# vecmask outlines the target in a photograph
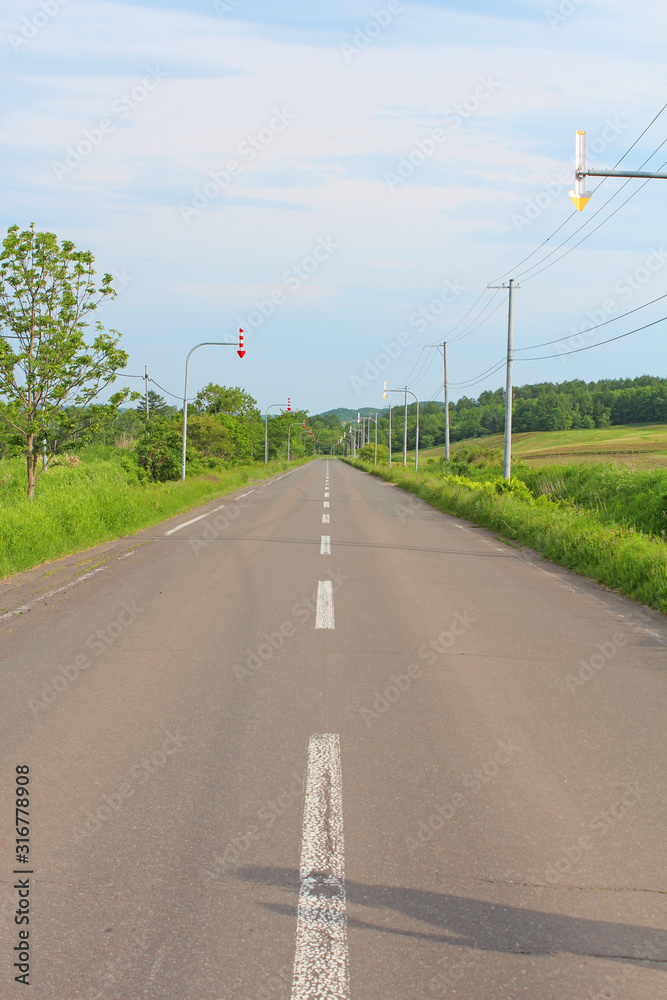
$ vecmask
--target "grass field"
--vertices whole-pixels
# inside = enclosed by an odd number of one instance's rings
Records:
[[[417,472],[411,469],[380,467],[352,460],[351,464],[416,494],[436,508],[494,530],[497,534],[531,548],[550,560],[649,606],[667,613],[667,547],[664,536],[667,471],[624,470],[601,462],[599,469],[585,468],[580,464],[561,467],[567,472],[568,482],[560,475],[535,497],[519,478],[508,485],[496,478],[485,482],[443,473],[439,465],[424,466]],[[573,504],[567,495],[579,491],[580,502]],[[650,533],[645,533],[635,524],[647,523]],[[533,475],[541,478],[544,474],[535,469]]]
[[[102,447],[83,452],[80,464],[73,465],[63,462],[39,478],[33,503],[27,500],[25,464],[24,459],[0,460],[0,579],[38,565],[138,531],[231,492],[249,482],[260,481],[288,467],[286,462],[274,461],[238,467],[222,468],[187,477],[184,482],[145,483],[138,480],[136,468],[114,449]],[[295,467],[309,460],[301,459],[289,464]]]
[[[534,466],[549,464],[569,464],[575,462],[615,462],[638,469],[667,468],[667,424],[652,425],[625,425],[601,429],[519,433],[512,436],[512,456]],[[458,447],[472,443],[491,449],[503,448],[503,434],[498,434],[452,443],[451,451],[454,455]],[[430,458],[445,456],[445,445],[430,449],[420,449],[420,464]],[[393,462],[402,461],[402,452],[394,452]],[[414,465],[414,450],[408,453],[408,461]]]

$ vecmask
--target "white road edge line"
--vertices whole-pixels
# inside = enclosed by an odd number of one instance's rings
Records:
[[[165,531],[165,536],[169,536],[175,533],[185,527],[195,523],[211,515],[215,511],[210,511],[193,519],[189,520],[166,532]]]
[[[165,531],[165,536],[170,536],[183,528],[192,524],[217,512],[225,507],[225,503],[206,513],[185,522],[166,532]],[[233,499],[240,500],[250,495],[255,490],[250,490],[250,491]]]
[[[335,625],[332,581],[326,580],[318,582],[315,628],[325,629],[324,628],[334,629]]]
[[[35,598],[33,601],[14,610],[0,615],[0,621],[23,613],[29,610],[36,604],[65,591],[92,577],[96,574],[107,570],[108,566],[101,566],[87,573],[83,574],[76,579],[61,587]]]
[[[321,538],[321,545],[320,554],[325,555],[331,555],[331,549],[330,536],[322,535]]]
[[[309,742],[300,867],[300,883],[297,916],[296,946],[291,1000],[349,1000],[350,993],[344,855],[340,742],[338,734],[312,735]]]

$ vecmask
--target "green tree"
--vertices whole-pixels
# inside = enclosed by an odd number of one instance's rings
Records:
[[[180,428],[176,422],[159,416],[150,422],[147,429],[137,443],[136,450],[137,458],[140,466],[145,469],[150,479],[156,482],[162,482],[179,479],[181,475],[182,438]],[[186,458],[194,457],[186,453]]]
[[[223,413],[233,417],[250,420],[259,415],[256,400],[247,392],[239,387],[228,387],[210,383],[196,395],[193,407],[197,412],[213,414]]]
[[[90,343],[85,342],[86,318],[101,301],[115,296],[111,275],[107,274],[96,285],[93,253],[77,250],[72,242],[65,240],[59,245],[54,233],[36,232],[33,224],[22,233],[16,225],[9,228],[0,257],[0,394],[7,400],[1,415],[24,440],[29,498],[33,500],[36,481],[42,470],[38,470],[39,440],[48,437],[49,426],[57,420],[66,433],[74,433],[78,414],[76,408],[86,407],[93,425],[112,419],[129,390],[114,393],[106,405],[89,406],[101,391],[115,381],[118,370],[127,364],[127,355],[119,346],[120,334],[96,324],[96,334]],[[68,422],[65,407],[74,403],[75,411]]]

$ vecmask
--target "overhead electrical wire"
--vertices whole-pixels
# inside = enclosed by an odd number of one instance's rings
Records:
[[[660,301],[667,298],[667,293],[624,313],[603,322],[590,327],[577,333],[576,335],[586,334],[594,330],[624,318]],[[513,352],[532,350],[569,340],[574,335],[570,334],[569,336],[556,339],[527,347],[515,348]]]
[[[587,225],[622,191],[632,178],[628,178],[619,188],[584,224],[562,243],[534,265],[517,275],[515,280],[525,282],[541,273],[561,260],[596,232],[647,185],[651,178],[647,179],[641,184],[619,205],[593,229],[585,235],[576,243],[571,246],[555,260],[531,274],[529,272],[538,267],[561,249],[579,232]],[[661,145],[641,166],[643,167],[667,141],[667,138]],[[667,160],[659,167],[661,171],[667,164]]]
[[[181,399],[181,396],[172,393],[167,390],[158,383],[153,379],[149,377],[149,381],[158,387],[163,392],[172,397],[177,399]]]
[[[545,240],[512,268],[503,274],[492,282],[501,281],[514,272],[533,256],[553,238],[563,227],[568,221],[579,214],[575,209]],[[667,108],[667,102],[663,106],[631,145],[614,165],[611,169],[616,169],[651,127],[660,116]],[[604,207],[603,205],[572,234],[572,236],[591,221]],[[604,176],[593,190],[594,194],[608,178]],[[526,269],[526,271],[532,270],[532,266]],[[655,154],[656,150],[651,156]]]
[[[568,355],[592,349],[613,342],[667,321],[667,316],[666,316],[640,327],[604,341],[589,345],[583,347],[546,356],[541,356],[533,358],[519,358],[514,360],[521,361],[531,361],[544,360]]]

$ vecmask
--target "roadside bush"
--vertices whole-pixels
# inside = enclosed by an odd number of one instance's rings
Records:
[[[165,482],[179,479],[181,474],[182,436],[179,427],[170,421],[160,418],[156,418],[150,421],[149,427],[139,439],[136,448],[137,459],[140,467],[144,469],[150,481],[155,482]]]

